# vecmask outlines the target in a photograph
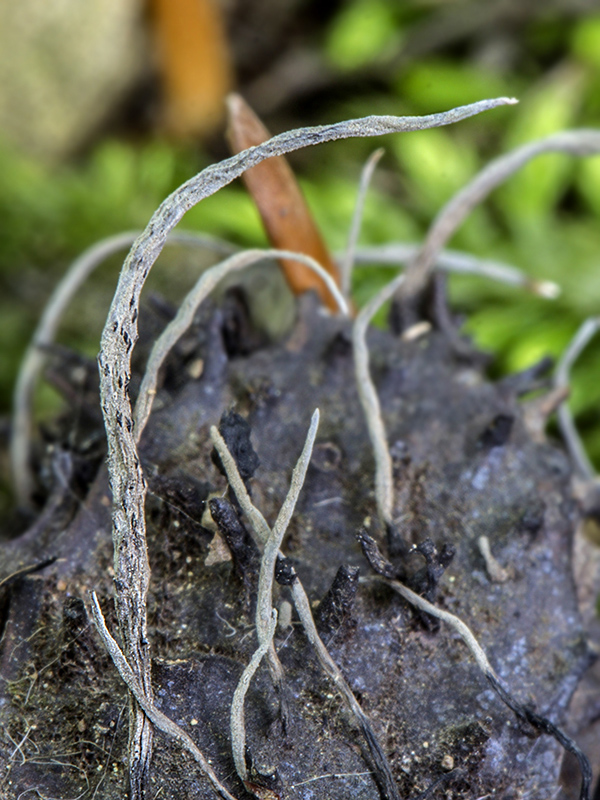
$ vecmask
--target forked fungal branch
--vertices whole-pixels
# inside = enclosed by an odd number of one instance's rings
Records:
[[[233,756],[238,774],[243,781],[247,781],[248,777],[245,758],[246,746],[245,742],[244,699],[251,680],[263,657],[270,649],[277,662],[279,672],[275,678],[281,684],[283,672],[276,655],[272,642],[276,624],[277,615],[272,605],[272,595],[276,560],[286,531],[294,511],[308,468],[319,423],[319,413],[318,408],[313,414],[303,450],[293,471],[289,490],[273,527],[264,541],[259,575],[256,610],[256,632],[259,646],[241,677],[235,692],[230,714]],[[213,426],[211,433],[214,443],[218,442],[220,435]],[[223,440],[221,440],[229,455],[232,458]]]
[[[313,617],[309,599],[297,574],[291,585],[294,604],[307,638],[313,647],[322,668],[342,695],[350,711],[357,721],[362,732],[375,767],[376,773],[383,789],[386,800],[400,800],[390,767],[373,731],[369,720],[357,701],[349,685],[318,634]],[[216,427],[211,427],[211,438],[223,465],[229,482],[244,513],[251,523],[257,538],[265,547],[269,541],[273,541],[271,530],[263,515],[253,504],[238,470],[237,465],[226,444]],[[243,722],[238,715],[234,720],[232,708],[231,729],[233,750],[239,754],[234,757],[237,766],[241,765],[242,772],[237,771],[243,779],[246,768],[244,756],[245,734]],[[270,593],[265,599],[271,602]],[[277,555],[284,557],[279,550]],[[259,616],[257,610],[257,628]]]

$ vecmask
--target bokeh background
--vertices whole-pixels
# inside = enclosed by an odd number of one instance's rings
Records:
[[[124,230],[143,228],[165,195],[208,164],[228,155],[224,137],[224,96],[232,89],[239,90],[273,131],[370,114],[427,114],[487,97],[513,95],[521,102],[447,128],[364,141],[341,142],[298,153],[291,159],[319,225],[333,251],[345,246],[362,163],[378,145],[386,148],[366,204],[360,244],[420,241],[436,213],[488,160],[517,145],[568,127],[600,127],[600,12],[595,0],[360,0],[84,0],[23,0],[0,4],[0,469],[0,512],[12,504],[6,457],[12,388],[19,362],[36,322],[59,276],[80,252],[99,239]],[[455,276],[449,283],[453,307],[465,315],[465,327],[480,346],[494,353],[493,375],[524,368],[546,355],[559,356],[584,318],[600,313],[600,158],[540,157],[490,197],[455,234],[451,247],[516,265],[533,277],[554,280],[562,286],[562,296],[551,302],[479,279]],[[181,228],[210,233],[243,245],[266,244],[258,213],[241,185],[233,185],[187,214]],[[60,341],[94,357],[122,258],[111,258],[82,291],[62,327]],[[600,342],[591,343],[574,370],[571,403],[591,457],[600,467]],[[155,289],[177,297],[189,286],[198,269],[192,253],[178,254],[156,269]],[[354,289],[359,304],[390,277],[390,270],[366,266],[356,270]],[[42,417],[55,411],[59,398],[46,387],[37,394],[37,413]]]

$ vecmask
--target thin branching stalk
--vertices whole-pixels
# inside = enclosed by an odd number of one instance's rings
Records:
[[[451,199],[436,217],[418,254],[410,264],[407,273],[407,280],[400,290],[401,295],[408,298],[418,294],[425,287],[435,263],[442,249],[460,225],[473,209],[489,195],[491,191],[528,163],[532,159],[543,154],[553,152],[583,157],[600,153],[600,132],[588,128],[557,133],[546,138],[517,148],[493,161],[476,175],[474,179]]]
[[[225,470],[230,485],[244,513],[250,521],[254,532],[260,544],[264,547],[271,534],[271,529],[262,513],[252,502],[243,480],[239,474],[236,462],[229,450],[227,445],[216,426],[212,426],[210,430],[211,439]]]
[[[223,786],[205,757],[188,734],[155,706],[153,702],[148,697],[118,644],[108,631],[103,613],[96,594],[91,592],[91,610],[93,619],[100,636],[123,680],[145,713],[155,726],[161,730],[168,736],[178,741],[182,747],[190,753],[199,765],[202,771],[209,780],[215,792],[225,800],[237,800],[234,796]]]
[[[356,202],[347,242],[346,251],[340,265],[340,280],[342,292],[346,298],[350,298],[351,288],[351,280],[356,248],[362,224],[366,195],[376,166],[385,152],[383,148],[379,148],[370,155],[362,170]]]
[[[493,260],[477,258],[469,254],[451,250],[442,250],[436,258],[434,267],[445,272],[476,275],[509,285],[522,288],[546,299],[556,299],[561,293],[561,287],[554,282],[545,280],[534,280],[516,267]],[[390,243],[383,245],[367,247],[357,249],[354,255],[354,264],[376,264],[393,267],[401,267],[413,260],[421,250],[421,245],[411,244]]]
[[[365,739],[376,770],[377,776],[382,785],[384,796],[387,800],[401,800],[388,763],[384,753],[372,729],[371,723],[359,704],[341,671],[329,653],[317,631],[308,597],[299,579],[297,577],[292,586],[292,593],[295,607],[306,635],[314,649],[321,667],[332,681],[346,702],[349,709],[357,721]]]
[[[489,109],[516,102],[509,98],[498,98],[423,117],[371,117],[283,133],[217,164],[210,166],[175,190],[155,212],[141,236],[136,240],[124,263],[102,336],[99,363],[101,400],[108,445],[108,465],[113,501],[112,515],[116,608],[126,658],[147,695],[151,696],[150,656],[147,635],[146,602],[150,573],[146,543],[145,512],[146,484],[137,450],[129,392],[132,350],[138,338],[139,299],[145,280],[164,246],[168,236],[188,210],[240,176],[248,169],[273,156],[284,155],[307,146],[346,138],[375,136],[396,132],[418,130],[451,124]],[[139,712],[130,720],[129,771],[134,783],[138,775],[146,774],[151,756],[151,734]],[[132,794],[138,797],[143,793],[141,787]]]
[[[210,430],[211,439],[220,458],[228,478],[230,484],[243,511],[251,522],[252,527],[259,541],[261,547],[265,546],[271,535],[271,529],[261,512],[257,509],[251,501],[243,481],[240,475],[234,458],[231,454],[222,436],[216,427],[212,426]],[[273,644],[272,643],[267,652],[268,663],[272,681],[281,696],[283,689],[283,669]],[[257,619],[257,628],[261,621]]]
[[[558,409],[558,420],[559,426],[575,468],[583,479],[592,480],[596,477],[595,468],[588,457],[576,427],[569,407],[567,402],[562,402]],[[560,359],[556,367],[554,383],[556,389],[568,388],[570,384],[570,372],[573,365],[592,338],[600,328],[600,317],[586,319],[580,327]]]
[[[289,490],[272,529],[265,523],[259,523],[261,532],[266,535],[259,574],[256,609],[256,627],[259,646],[250,663],[242,675],[234,696],[234,703],[231,710],[231,724],[232,748],[237,771],[242,780],[247,780],[247,772],[245,764],[245,733],[243,703],[249,683],[265,653],[269,652],[271,672],[280,691],[282,690],[283,672],[272,643],[274,631],[272,597],[275,567],[276,562],[284,536],[292,516],[303,485],[310,460],[319,423],[319,412],[317,408],[312,416],[309,429],[303,449],[292,474]],[[211,434],[226,470],[235,462],[219,432],[213,426]],[[248,504],[249,498],[244,486],[244,506]],[[236,493],[237,480],[231,486]],[[235,474],[239,478],[236,465]]]
[[[300,579],[296,576],[292,584],[292,593],[295,607],[307,638],[314,648],[321,667],[337,687],[358,724],[366,741],[385,795],[386,800],[400,800],[390,767],[373,731],[370,722],[358,703],[339,668],[329,653],[317,631],[308,597]],[[236,462],[216,427],[211,427],[211,437],[225,470],[229,482],[244,513],[251,522],[255,535],[264,546],[272,535],[269,526],[261,512],[254,506],[238,470]],[[232,726],[232,738],[239,736],[239,728],[234,731]],[[284,557],[280,550],[277,555]]]
[[[54,343],[58,327],[67,308],[76,293],[94,271],[111,256],[131,246],[140,235],[140,231],[132,232],[127,231],[104,239],[84,251],[69,267],[57,285],[47,303],[20,365],[13,395],[13,407],[11,425],[10,460],[13,484],[18,504],[23,508],[30,507],[34,481],[30,465],[31,449],[33,395],[45,358],[44,351]],[[192,232],[174,232],[168,237],[167,244],[183,245],[203,248],[226,256],[236,249],[232,244],[205,235]]]
[[[257,632],[259,643],[261,643],[270,623],[272,612],[272,595],[276,560],[280,551],[284,536],[294,511],[301,490],[303,486],[311,456],[319,424],[319,411],[317,408],[312,416],[309,429],[303,449],[292,474],[289,490],[267,540],[264,545],[259,576],[256,617]]]
[[[272,597],[275,567],[276,562],[284,536],[292,516],[303,485],[310,460],[319,423],[319,410],[315,409],[303,449],[291,477],[290,488],[278,515],[277,519],[264,544],[259,575],[256,611],[256,625],[258,648],[255,652],[248,667],[244,671],[237,686],[231,709],[231,718],[232,750],[237,771],[242,780],[247,781],[247,772],[245,764],[245,745],[244,700],[250,681],[265,654],[270,650],[275,655],[272,643],[277,617],[272,605]],[[282,683],[283,671],[279,665],[280,672],[277,676],[277,682]]]
[[[392,522],[393,506],[393,466],[382,416],[380,402],[371,377],[369,366],[369,353],[366,341],[366,335],[371,319],[383,304],[393,296],[404,279],[404,275],[400,275],[385,287],[359,312],[353,326],[352,335],[356,382],[359,398],[364,412],[375,461],[375,490],[378,513],[383,522],[388,523]]]
[[[335,281],[318,262],[309,256],[284,250],[266,249],[264,250],[249,250],[238,253],[207,270],[188,293],[180,305],[175,317],[166,327],[154,344],[148,360],[134,412],[134,420],[136,443],[139,441],[150,415],[156,391],[160,369],[171,349],[190,326],[199,307],[220,281],[228,275],[246,268],[262,260],[268,259],[283,258],[303,264],[317,274],[323,281],[337,304],[341,315],[348,315],[348,306]]]
[[[235,689],[230,710],[230,725],[232,741],[232,752],[237,774],[245,783],[249,777],[246,765],[246,741],[244,705],[246,696],[250,683],[264,656],[272,644],[277,622],[277,611],[272,609],[270,618],[262,635],[262,640],[254,653],[249,663],[244,670]]]
[[[474,658],[477,665],[501,700],[519,717],[526,720],[535,727],[553,737],[578,760],[582,776],[579,800],[588,800],[591,786],[592,772],[588,759],[573,740],[549,720],[536,713],[532,708],[517,701],[492,667],[485,652],[470,629],[459,617],[436,606],[414,592],[399,581],[379,576],[372,576],[369,580],[385,583],[415,607],[447,623],[461,636]]]

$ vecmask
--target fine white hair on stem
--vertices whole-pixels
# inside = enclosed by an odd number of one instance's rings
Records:
[[[362,170],[356,202],[347,242],[346,251],[340,263],[340,280],[342,292],[345,297],[349,297],[351,290],[351,278],[355,257],[355,253],[363,217],[366,195],[376,167],[381,158],[385,152],[383,148],[379,148],[370,155]]]
[[[147,695],[124,655],[120,647],[108,630],[102,610],[95,592],[91,592],[91,610],[93,619],[100,636],[114,663],[121,677],[144,712],[156,727],[175,740],[192,755],[210,782],[216,793],[226,800],[237,800],[222,784],[205,757],[189,735],[180,727],[156,707],[153,701]]]
[[[176,315],[156,340],[149,356],[134,412],[134,422],[136,442],[140,439],[149,417],[156,392],[160,368],[171,349],[192,323],[195,314],[202,303],[220,281],[229,274],[246,268],[265,259],[285,258],[303,264],[320,276],[337,303],[341,314],[348,316],[348,306],[332,276],[314,259],[307,255],[284,250],[266,249],[264,250],[249,250],[238,253],[212,267],[203,273],[181,303]]]
[[[476,275],[509,285],[522,288],[546,299],[556,299],[561,293],[561,287],[554,282],[545,280],[535,280],[514,266],[493,260],[478,258],[466,253],[452,250],[443,250],[438,254],[434,265],[436,269],[452,273]],[[421,244],[412,244],[390,243],[389,244],[360,248],[355,251],[354,264],[378,264],[382,266],[399,267],[411,261],[421,251]]]
[[[543,154],[553,152],[582,157],[600,153],[600,132],[588,128],[557,133],[546,138],[521,146],[494,160],[477,174],[474,179],[452,198],[438,214],[430,228],[420,251],[410,264],[407,273],[407,280],[401,290],[402,296],[409,297],[421,291],[424,287],[441,250],[473,208],[488,196],[491,191],[520,169],[532,159]]]
[[[352,328],[353,349],[357,390],[364,413],[375,460],[375,492],[379,516],[386,523],[391,523],[393,510],[393,467],[379,400],[369,369],[369,353],[366,341],[366,336],[370,321],[384,303],[392,297],[404,280],[404,275],[399,275],[382,289],[358,314]]]
[[[285,155],[307,146],[346,138],[375,136],[396,132],[417,130],[447,125],[496,107],[517,102],[509,98],[495,98],[426,117],[372,117],[286,132],[207,168],[174,191],[154,213],[142,235],[134,243],[124,263],[102,335],[99,362],[101,404],[107,439],[107,459],[112,495],[112,525],[116,611],[123,638],[124,653],[134,672],[145,686],[151,687],[151,677],[146,604],[150,573],[147,548],[145,514],[146,485],[136,443],[129,392],[132,351],[138,338],[139,299],[143,286],[170,233],[190,209],[239,177],[248,169],[271,157]],[[135,716],[137,727],[130,727],[129,756],[129,775],[143,775],[149,761],[150,748],[145,746],[140,733],[142,718]],[[139,753],[144,749],[145,764],[140,765]]]
[[[377,772],[385,787],[385,796],[390,800],[399,800],[397,789],[388,763],[371,727],[369,720],[358,703],[339,668],[329,653],[317,631],[308,597],[300,579],[296,576],[292,584],[292,594],[296,610],[306,635],[314,649],[321,667],[341,693],[350,711],[356,719],[365,737],[369,751],[377,768]],[[244,513],[251,523],[258,540],[266,545],[271,537],[271,531],[262,513],[254,506],[238,470],[235,460],[229,451],[225,442],[216,428],[211,427],[211,437],[225,470],[229,482]],[[239,735],[239,727],[234,730],[232,725],[232,740]],[[283,504],[278,520],[282,514],[286,503]],[[283,556],[280,550],[276,555]]]
[[[557,389],[569,387],[571,368],[591,339],[596,334],[600,327],[600,316],[586,319],[582,324],[558,362],[555,373],[554,384]],[[596,471],[585,451],[574,422],[573,417],[567,402],[562,402],[558,409],[558,423],[570,455],[575,467],[583,478],[590,480],[596,477]]]
[[[45,359],[44,350],[53,344],[60,323],[66,309],[79,289],[89,277],[107,258],[131,246],[140,235],[139,231],[126,231],[99,241],[84,251],[70,266],[55,288],[47,303],[20,364],[14,391],[11,427],[10,458],[13,484],[18,504],[24,508],[30,506],[33,483],[29,461],[31,452],[32,408],[34,392]],[[176,231],[168,237],[167,244],[201,247],[223,255],[231,253],[236,247],[223,241],[192,232]]]
[[[245,782],[248,777],[246,762],[246,741],[244,704],[249,685],[265,654],[271,645],[277,622],[277,611],[272,609],[271,616],[263,633],[263,638],[248,664],[244,669],[234,692],[230,712],[230,724],[232,739],[232,752],[237,774]]]

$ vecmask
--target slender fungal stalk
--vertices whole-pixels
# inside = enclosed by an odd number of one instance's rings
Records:
[[[375,460],[375,491],[379,517],[386,523],[392,522],[393,506],[393,468],[378,396],[370,374],[369,363],[369,353],[366,341],[366,335],[371,319],[383,304],[392,297],[404,280],[404,275],[400,275],[380,291],[358,314],[353,326],[352,333],[356,383],[359,398],[364,411]]]
[[[582,157],[600,153],[600,131],[587,129],[560,132],[517,148],[494,160],[478,173],[473,180],[451,199],[436,217],[418,254],[410,264],[407,271],[407,280],[400,292],[403,297],[410,297],[416,295],[425,287],[434,265],[442,249],[472,210],[489,195],[491,191],[528,163],[532,159],[543,154],[553,152]]]
[[[193,756],[212,785],[215,792],[225,800],[237,800],[221,783],[206,758],[202,753],[188,734],[155,706],[153,701],[148,697],[124,655],[121,649],[108,630],[96,593],[91,592],[91,609],[94,622],[99,634],[122,678],[140,706],[153,724],[167,735],[176,740]]]
[[[363,217],[366,195],[376,166],[385,152],[382,147],[373,152],[363,167],[353,216],[351,224],[345,253],[340,265],[341,281],[341,288],[345,297],[349,299],[351,292],[351,283],[352,271],[355,259],[355,253]]]
[[[559,426],[574,465],[581,476],[588,480],[593,480],[597,474],[593,465],[588,457],[575,425],[572,414],[567,402],[562,402],[558,409],[558,418]],[[554,383],[556,389],[568,388],[570,383],[570,372],[573,365],[592,338],[600,328],[600,317],[586,319],[580,327],[559,361],[556,369]]]
[[[289,153],[307,146],[345,138],[377,136],[389,133],[418,130],[447,125],[496,107],[517,102],[509,98],[495,98],[426,117],[370,117],[284,133],[205,169],[173,192],[154,213],[145,230],[132,247],[124,263],[102,336],[99,360],[101,402],[107,438],[108,452],[107,458],[113,502],[112,521],[116,610],[123,641],[125,656],[148,696],[152,693],[146,602],[150,575],[146,539],[145,510],[146,486],[136,443],[129,391],[132,351],[138,338],[138,323],[140,296],[144,284],[170,233],[191,208],[240,176],[247,170],[270,157]],[[130,717],[129,766],[130,777],[139,783],[138,776],[147,774],[151,756],[151,732],[140,711]],[[140,785],[133,793],[140,798],[144,788]]]

